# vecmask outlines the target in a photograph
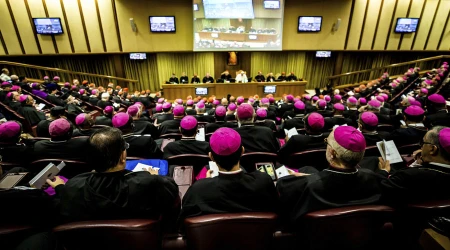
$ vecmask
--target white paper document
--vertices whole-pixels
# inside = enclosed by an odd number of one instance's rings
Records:
[[[199,128],[195,138],[198,141],[205,141],[205,130],[204,128],[200,128],[200,130]]]
[[[281,166],[280,168],[276,169],[276,174],[278,178],[278,179],[286,176],[290,175],[289,172],[285,166]]]
[[[45,106],[45,104],[43,103],[39,103],[41,104],[37,104],[39,105],[35,108],[38,110],[42,110]]]
[[[388,160],[391,164],[396,163],[402,162],[403,160],[400,154],[399,153],[397,148],[392,140],[391,141],[387,141],[383,140],[384,141],[377,142],[377,146],[383,159],[386,160]]]
[[[148,165],[140,163],[139,162],[133,170],[133,172],[143,171],[147,171],[147,169],[154,169],[159,171],[159,168],[158,168]]]
[[[219,175],[219,171],[218,167],[216,163],[212,161],[209,161],[209,169],[212,170],[213,170],[213,172],[211,176],[211,177],[215,177]]]
[[[293,128],[289,129],[291,130],[285,130],[287,129],[284,130],[286,135],[287,135],[289,139],[293,136],[296,135],[298,135],[298,132],[295,127]]]

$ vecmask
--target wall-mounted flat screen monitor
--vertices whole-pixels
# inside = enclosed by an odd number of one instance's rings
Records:
[[[151,16],[149,17],[150,23],[150,28],[151,32],[176,32],[175,17],[176,16]]]
[[[276,93],[276,87],[275,85],[272,85],[268,86],[264,86],[264,90],[263,88],[264,94],[272,94]]]
[[[219,36],[219,34],[217,33],[211,33],[211,37],[214,38],[218,38]]]
[[[200,96],[204,95],[208,95],[208,88],[204,87],[199,87],[201,88],[195,88],[195,94]]]
[[[193,9],[194,11],[198,11],[199,9],[198,4],[193,4]]]
[[[299,16],[298,21],[298,32],[319,32],[321,31],[322,17],[320,16]]]
[[[255,19],[254,13],[253,2],[252,0],[203,0],[203,6],[206,19]]]
[[[280,2],[278,0],[274,1],[276,0],[265,0],[264,3],[264,8],[267,9],[279,9],[280,7]]]
[[[419,18],[398,18],[397,21],[395,28],[395,32],[398,33],[411,33],[416,32],[419,22]]]
[[[331,51],[316,51],[316,57],[331,57]]]
[[[147,59],[146,57],[146,53],[130,53],[130,59],[133,60],[143,60]]]
[[[37,33],[38,34],[46,35],[63,34],[63,31],[60,18],[33,18],[34,25]]]

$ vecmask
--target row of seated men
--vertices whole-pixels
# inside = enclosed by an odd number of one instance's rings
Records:
[[[218,177],[211,177],[216,172],[209,170],[205,179],[198,180],[188,190],[182,201],[182,207],[180,208],[177,185],[171,177],[159,176],[157,171],[150,169],[145,171],[135,172],[125,170],[127,154],[129,147],[125,136],[120,129],[109,127],[102,128],[94,132],[87,140],[86,160],[95,171],[78,175],[68,180],[58,177],[46,182],[55,191],[25,190],[10,190],[1,192],[3,204],[0,211],[11,215],[3,221],[26,222],[39,222],[41,226],[71,221],[105,219],[144,218],[159,218],[162,214],[164,223],[170,223],[172,229],[176,229],[175,219],[182,220],[187,217],[218,213],[248,212],[253,211],[278,213],[286,230],[295,231],[300,228],[303,216],[309,212],[323,209],[355,205],[376,204],[402,205],[415,201],[447,199],[450,180],[450,128],[439,126],[433,128],[426,133],[421,142],[421,150],[414,152],[415,162],[413,167],[399,169],[392,175],[389,161],[379,160],[379,169],[369,169],[360,164],[367,146],[363,133],[350,126],[339,126],[331,131],[325,141],[327,147],[324,155],[330,165],[322,171],[306,166],[286,177],[280,178],[275,185],[269,175],[258,171],[246,172],[240,167],[240,158],[246,151],[241,135],[235,130],[230,128],[220,128],[212,134],[209,144],[209,156],[218,166]],[[16,141],[22,134],[20,124],[10,121],[0,125],[0,140],[5,141]],[[185,116],[181,122],[181,127],[190,134],[195,134],[198,128],[197,120],[192,116]],[[61,118],[52,122],[51,126],[67,132],[70,125],[67,120]],[[116,118],[120,124],[127,123],[131,120],[127,114],[121,113]],[[27,172],[26,168],[11,169],[8,173]],[[30,203],[35,209],[28,211]],[[14,216],[24,212],[24,216]]]
[[[270,99],[264,97],[259,103],[259,108],[255,111],[253,106],[238,98],[237,102],[222,107],[216,99],[207,113],[203,101],[198,102],[194,108],[192,100],[188,100],[186,109],[182,104],[163,103],[157,105],[151,118],[143,115],[143,105],[137,104],[129,107],[127,113],[131,119],[125,123],[114,123],[114,117],[120,117],[121,113],[115,114],[113,107],[107,105],[102,116],[98,116],[95,120],[88,114],[83,113],[77,116],[70,127],[70,132],[66,134],[50,129],[51,122],[59,118],[65,118],[65,110],[61,107],[52,108],[49,119],[39,122],[36,129],[38,137],[51,138],[37,143],[33,140],[22,146],[34,153],[35,157],[24,159],[30,162],[37,159],[57,157],[74,160],[84,161],[83,136],[90,136],[99,126],[113,126],[121,129],[125,135],[130,146],[128,152],[129,156],[144,158],[167,158],[174,155],[194,153],[206,155],[209,150],[205,144],[194,140],[195,135],[185,135],[180,125],[181,119],[188,114],[194,114],[197,121],[205,123],[205,133],[209,135],[220,127],[229,127],[239,132],[243,139],[243,143],[248,152],[265,152],[278,153],[280,163],[286,163],[290,155],[307,150],[324,148],[323,140],[327,137],[332,128],[337,125],[349,125],[361,130],[369,147],[382,140],[393,140],[399,146],[418,143],[429,127],[440,125],[450,126],[450,119],[445,106],[445,98],[436,94],[428,97],[428,109],[426,113],[415,101],[412,106],[406,99],[402,112],[390,117],[388,108],[382,108],[383,103],[373,99],[366,105],[362,105],[354,98],[348,98],[346,108],[337,94],[334,98],[334,103],[312,98],[311,102],[294,101],[292,96],[287,95],[284,103],[278,106],[270,105]],[[160,148],[162,144],[160,135],[181,134],[182,140],[176,143],[176,148],[169,147],[163,154]],[[377,131],[380,123],[392,125],[392,132]],[[296,129],[301,133],[290,138],[286,136],[285,130]],[[276,114],[283,111],[281,124],[276,127]],[[280,147],[279,139],[285,139],[286,143]],[[198,147],[193,146],[189,140],[193,140]],[[333,106],[329,111],[326,106]],[[21,152],[17,150],[15,156]],[[8,157],[4,161],[9,162]]]

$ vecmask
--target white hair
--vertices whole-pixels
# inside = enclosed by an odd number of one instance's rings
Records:
[[[101,100],[104,101],[108,101],[110,96],[109,93],[105,92],[107,93],[103,93],[101,96]]]
[[[363,158],[364,156],[365,150],[360,152],[354,152],[343,147],[339,144],[336,141],[334,137],[334,132],[333,130],[328,138],[328,143],[332,149],[336,152],[336,157],[344,164],[349,167],[353,167],[357,165]]]

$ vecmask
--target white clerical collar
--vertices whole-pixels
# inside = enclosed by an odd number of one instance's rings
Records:
[[[242,172],[242,169],[239,169],[239,170],[228,172],[219,171],[220,174],[230,175],[234,174],[238,174],[238,173]]]
[[[431,165],[441,166],[439,167],[449,168],[450,170],[450,165],[446,164],[439,163],[433,162],[428,163]]]

